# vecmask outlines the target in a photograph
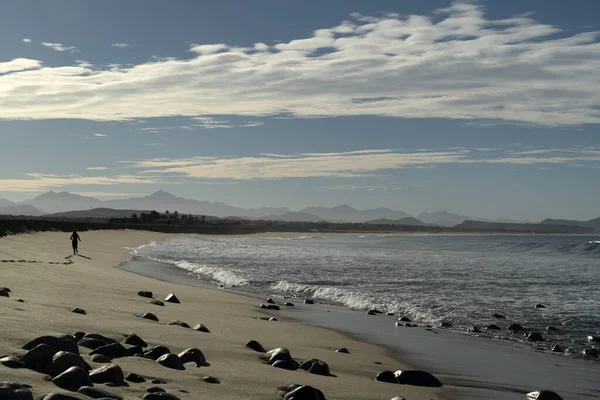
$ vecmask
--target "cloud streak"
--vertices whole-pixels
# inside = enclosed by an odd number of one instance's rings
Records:
[[[80,51],[80,50],[73,46],[66,46],[60,43],[41,42],[41,45],[49,48],[56,51],[61,52],[66,52],[75,53]]]
[[[80,65],[37,68],[17,71],[0,77],[0,118],[13,119],[75,118],[95,120],[123,120],[137,118],[177,116],[199,117],[213,115],[319,117],[366,115],[419,118],[448,118],[475,121],[503,121],[545,126],[566,126],[600,123],[600,76],[600,45],[597,32],[565,33],[558,27],[541,23],[526,15],[499,20],[486,17],[484,7],[470,2],[458,2],[448,8],[424,15],[370,17],[357,14],[336,26],[317,30],[310,36],[271,46],[260,42],[245,49],[227,44],[192,45],[189,59],[163,58],[132,66],[115,65],[95,68]],[[75,47],[46,43],[48,47],[61,51],[75,51]]]

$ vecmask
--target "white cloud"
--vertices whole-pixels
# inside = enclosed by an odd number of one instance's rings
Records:
[[[106,170],[109,168],[100,166],[98,167],[88,167],[85,169],[90,170]]]
[[[69,185],[107,185],[130,184],[152,184],[161,182],[156,177],[148,176],[121,175],[109,177],[105,176],[93,177],[74,175],[63,176],[37,173],[28,173],[26,179],[0,179],[0,186],[4,192],[30,192],[60,188]]]
[[[107,137],[107,135],[106,134],[96,133],[94,134],[93,135],[93,136],[98,137]]]
[[[32,40],[28,38],[24,38],[23,37],[22,42],[27,43],[31,43],[32,41]]]
[[[129,47],[129,45],[125,43],[114,43],[110,46],[120,48],[124,48]]]
[[[9,73],[41,68],[42,64],[40,61],[22,58],[17,58],[7,62],[0,62],[0,74],[5,74]]]
[[[357,15],[337,26],[317,30],[309,37],[299,38],[270,47],[264,44],[241,48],[226,44],[191,45],[191,59],[162,58],[134,66],[119,65],[92,69],[82,65],[38,68],[0,76],[0,118],[12,119],[79,118],[97,120],[121,120],[146,117],[232,115],[250,116],[287,115],[294,117],[321,117],[355,115],[373,115],[418,118],[449,118],[473,121],[504,121],[547,126],[565,126],[600,123],[600,88],[598,74],[600,67],[600,45],[597,32],[570,33],[561,31],[560,27],[541,23],[526,15],[498,20],[487,18],[484,7],[470,2],[460,2],[430,15],[388,15],[380,17]],[[46,44],[59,51],[76,50],[59,44]]]
[[[56,51],[63,52],[67,51],[73,53],[79,52],[79,51],[76,47],[72,46],[66,46],[62,44],[58,43],[41,42],[42,45]]]

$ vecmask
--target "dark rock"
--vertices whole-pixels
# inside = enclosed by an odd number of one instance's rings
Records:
[[[476,326],[474,326],[470,328],[466,331],[474,333],[479,333],[483,332]]]
[[[266,302],[270,304],[276,304],[276,303],[272,298],[268,298]]]
[[[502,329],[498,326],[494,324],[487,325],[485,329],[490,330],[500,330]]]
[[[168,382],[162,379],[154,379],[150,381],[152,382],[150,383],[155,384],[165,384]]]
[[[398,396],[395,397],[390,400],[406,400],[406,398]]]
[[[76,343],[77,343],[78,339],[73,336],[74,335],[66,334],[61,334],[57,337],[60,339],[68,340],[73,342]]]
[[[94,333],[88,333],[83,336],[83,338],[88,339],[94,339],[99,340],[105,343],[105,344],[118,343],[118,341],[100,334]]]
[[[112,343],[107,345],[100,347],[90,352],[90,355],[100,354],[110,358],[119,358],[127,356],[127,351],[123,345],[119,343]]]
[[[597,349],[593,348],[588,348],[590,349],[584,349],[583,352],[584,355],[589,357],[596,358],[598,357],[600,353]]]
[[[9,368],[17,369],[20,368],[26,368],[26,365],[17,357],[11,356],[7,356],[0,359],[0,364],[1,364]]]
[[[290,353],[288,349],[284,347],[280,347],[271,350],[266,353],[261,355],[261,359],[271,365],[276,362],[280,360],[287,361],[298,366],[298,363],[292,358]]]
[[[245,344],[245,347],[247,347],[253,350],[258,352],[265,353],[266,351],[264,348],[258,341],[254,340],[251,340]]]
[[[563,400],[563,398],[556,393],[552,391],[547,391],[541,390],[543,391],[539,391],[528,393],[527,395],[527,399],[530,400]]]
[[[492,316],[495,318],[500,319],[506,319],[506,316],[503,315],[498,313],[494,313]]]
[[[44,372],[48,363],[52,360],[52,358],[56,352],[52,347],[46,344],[41,343],[34,348],[28,351],[23,355],[20,358],[27,368],[37,371]]]
[[[26,350],[30,350],[34,348],[38,345],[43,343],[49,346],[55,350],[55,352],[61,351],[65,351],[76,354],[79,354],[79,349],[76,343],[69,340],[62,339],[52,336],[41,336],[25,344],[22,348]]]
[[[148,358],[150,358],[156,360],[161,356],[165,354],[171,353],[170,349],[165,346],[159,345],[155,346],[144,352],[144,356]]]
[[[410,318],[406,317],[403,317],[399,318],[399,321],[406,322],[412,322],[412,320]]]
[[[376,382],[377,381],[385,382],[390,383],[396,383],[396,380],[395,375],[393,371],[384,371],[380,373],[375,377]]]
[[[536,304],[535,307],[537,309],[542,309],[546,308],[546,306],[542,304]]]
[[[293,307],[295,306],[295,304],[290,302],[286,302],[285,304],[284,302],[284,306]]]
[[[564,352],[564,349],[559,345],[555,345],[552,349],[553,352]]]
[[[74,335],[72,335],[75,339],[76,342],[78,342],[85,336],[85,332],[79,331],[76,332],[72,334]]]
[[[376,314],[382,314],[382,311],[381,311],[377,309],[372,309],[368,311],[371,312],[372,312]]]
[[[144,395],[143,400],[180,400],[180,399],[172,394],[164,392],[161,392],[157,393],[148,393]]]
[[[1,290],[11,293],[11,289],[7,287],[0,287],[0,291]]]
[[[141,346],[131,346],[133,347],[126,348],[126,354],[129,358],[130,357],[138,355],[143,355],[144,351]]]
[[[75,366],[87,371],[91,370],[91,368],[88,364],[80,355],[61,351],[56,353],[48,363],[46,369],[47,373],[52,376],[56,376],[60,374],[70,368]]]
[[[595,336],[591,335],[587,337],[588,342],[593,342],[600,343],[600,336]]]
[[[370,310],[366,312],[366,315],[378,315],[378,314],[371,310]]]
[[[272,304],[268,304],[267,306],[266,304],[266,308],[270,310],[280,310],[280,307],[277,305]],[[261,307],[262,309],[262,304]]]
[[[94,350],[107,345],[105,341],[93,338],[82,338],[78,343],[79,346]]]
[[[448,328],[454,326],[449,322],[443,322],[438,326],[444,328]]]
[[[278,368],[289,370],[296,370],[298,366],[297,364],[286,360],[278,360],[273,363],[272,366]]]
[[[97,363],[111,363],[112,361],[110,358],[101,354],[96,354],[91,356],[91,361]]]
[[[554,332],[559,331],[559,329],[555,327],[551,326],[549,326],[545,329],[548,331],[552,331]]]
[[[129,373],[125,378],[125,380],[134,383],[141,383],[146,382],[146,379],[139,375],[134,373]]]
[[[305,299],[304,302],[306,304],[315,304],[314,301],[314,300],[309,299]]]
[[[124,339],[124,343],[129,345],[136,346],[144,347],[144,348],[148,346],[148,344],[136,334],[135,333],[131,333]]]
[[[27,385],[11,382],[0,382],[0,399],[11,400],[33,400],[33,396],[29,385]]]
[[[182,321],[178,320],[176,320],[169,322],[168,325],[175,325],[180,326],[186,328],[190,328],[190,325]]]
[[[543,336],[539,333],[538,332],[534,332],[527,335],[527,340],[530,341],[535,342],[544,341],[544,340]]]
[[[141,313],[136,315],[138,316],[136,317],[140,318],[152,320],[158,322],[159,322],[159,320],[154,314],[150,313]]]
[[[153,304],[159,306],[164,306],[164,302],[163,302],[159,300],[153,300],[149,302],[151,303],[149,304]]]
[[[151,298],[153,297],[153,293],[150,291],[140,291],[138,292],[138,296],[139,296],[147,298]]]
[[[401,384],[416,386],[433,387],[441,387],[442,383],[433,375],[424,371],[413,370],[401,371],[399,370],[394,373],[396,381],[396,383]]]
[[[80,398],[65,394],[59,393],[50,393],[45,396],[44,396],[42,400],[80,400]]]
[[[15,301],[17,302],[24,303],[24,300],[20,298],[17,298]]]
[[[396,314],[392,312],[386,312],[386,315],[389,316],[393,316]]]
[[[10,295],[8,291],[0,289],[0,297],[10,297]]]
[[[107,391],[100,389],[92,387],[86,386],[82,386],[84,387],[79,388],[78,392],[89,397],[96,399],[108,399],[123,400],[123,397],[117,394],[111,393]]]
[[[311,386],[305,385],[292,384],[286,387],[280,387],[278,392],[281,397],[285,400],[325,400],[325,396],[322,391]]]
[[[71,310],[74,314],[75,313],[86,315],[86,313],[84,309],[80,308],[75,308]]]
[[[196,348],[189,348],[178,354],[178,356],[183,364],[185,364],[190,362],[194,362],[197,367],[205,366],[209,366],[203,353],[200,349]]]
[[[336,350],[336,352],[341,353],[349,354],[350,353],[348,349],[344,347],[342,348],[340,348]]]
[[[178,355],[170,353],[163,355],[156,360],[158,363],[166,367],[173,369],[180,370],[184,370],[185,368],[182,361]]]
[[[165,302],[174,303],[180,303],[180,300],[172,293],[171,293],[165,298]]]
[[[522,325],[517,323],[512,323],[514,324],[510,324],[507,329],[510,331],[518,332],[522,331],[526,330],[525,329]]]
[[[202,324],[196,324],[192,329],[196,330],[197,331],[208,333],[210,333],[210,331]]]
[[[146,391],[149,393],[162,393],[166,392],[165,389],[164,389],[160,387],[151,387],[146,389]]]
[[[330,376],[331,375],[329,367],[327,363],[321,360],[314,360],[314,361],[308,370],[309,373],[326,376]]]
[[[55,385],[61,388],[66,390],[77,391],[80,387],[85,386],[93,386],[92,381],[88,375],[88,372],[81,368],[77,367],[71,367],[59,375],[53,378],[52,381]]]
[[[205,382],[213,384],[220,384],[220,382],[217,378],[210,376],[205,376],[201,379]]]
[[[278,320],[277,318],[273,317],[272,317],[268,319],[268,321],[275,322],[279,321]]]
[[[114,364],[109,364],[93,370],[88,374],[93,383],[111,383],[117,386],[122,386],[124,383],[124,375],[122,369],[118,365]]]

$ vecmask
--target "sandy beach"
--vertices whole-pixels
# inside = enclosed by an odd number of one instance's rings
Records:
[[[126,373],[133,373],[146,377],[146,382],[117,387],[95,386],[128,399],[141,399],[150,386],[159,386],[181,399],[211,398],[228,399],[278,399],[277,387],[293,384],[307,384],[322,390],[328,399],[390,399],[399,395],[411,400],[428,399],[442,399],[445,389],[427,388],[378,382],[372,379],[383,370],[411,369],[391,356],[384,348],[354,340],[334,331],[287,321],[283,318],[277,322],[260,320],[259,302],[252,298],[215,290],[198,288],[160,281],[121,270],[114,267],[132,258],[127,248],[169,239],[169,235],[136,231],[96,231],[81,233],[80,256],[71,256],[69,234],[57,232],[16,235],[0,239],[0,286],[11,288],[10,297],[0,297],[2,326],[1,356],[24,354],[22,346],[38,336],[82,332],[100,334],[121,341],[129,334],[135,332],[151,346],[165,345],[175,354],[189,348],[200,348],[211,366],[195,367],[192,362],[185,365],[185,371],[167,368],[150,359],[139,357],[125,357],[112,360]],[[250,340],[258,340],[267,350],[281,346],[289,348],[293,357],[299,360],[316,358],[326,362],[334,376],[315,375],[302,370],[292,371],[275,368],[261,361],[258,353],[243,346]],[[14,369],[1,365],[2,380],[30,385],[35,398],[41,398],[48,393],[67,393],[51,382],[46,375],[27,369]],[[170,293],[176,294],[182,304],[165,303],[164,307],[150,304],[150,299],[138,296],[140,290],[152,291],[156,299],[163,300]],[[206,333],[167,324],[179,319],[191,325],[204,324],[211,332]],[[81,355],[94,369],[103,366],[90,360],[89,350],[80,346]],[[136,318],[136,313],[151,312],[159,318],[159,322]],[[206,376],[216,377],[221,383],[213,384],[201,380]],[[349,348],[350,354],[336,353],[336,348]],[[85,315],[71,312],[76,306],[86,311]],[[150,379],[163,379],[165,384],[151,384]],[[79,399],[90,398],[77,393],[69,393]]]

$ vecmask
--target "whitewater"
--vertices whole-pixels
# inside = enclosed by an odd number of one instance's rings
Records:
[[[190,278],[264,296],[275,295],[301,299],[310,298],[323,302],[363,310],[374,308],[410,318],[417,323],[435,325],[448,321],[456,331],[464,332],[476,325],[491,337],[527,343],[524,333],[515,333],[505,330],[510,323],[520,323],[530,332],[541,332],[547,340],[529,345],[543,351],[549,351],[557,344],[566,349],[565,356],[583,357],[582,350],[599,345],[588,341],[588,335],[598,336],[600,326],[600,239],[592,236],[490,235],[377,235],[281,238],[271,237],[226,237],[183,235],[169,241],[151,244],[131,250],[137,257],[167,263],[189,271]],[[500,325],[501,331],[487,331],[483,328],[489,324]],[[494,313],[505,315],[506,319],[493,318]],[[536,308],[536,304],[543,304],[546,308]],[[549,332],[548,327],[558,328]]]

